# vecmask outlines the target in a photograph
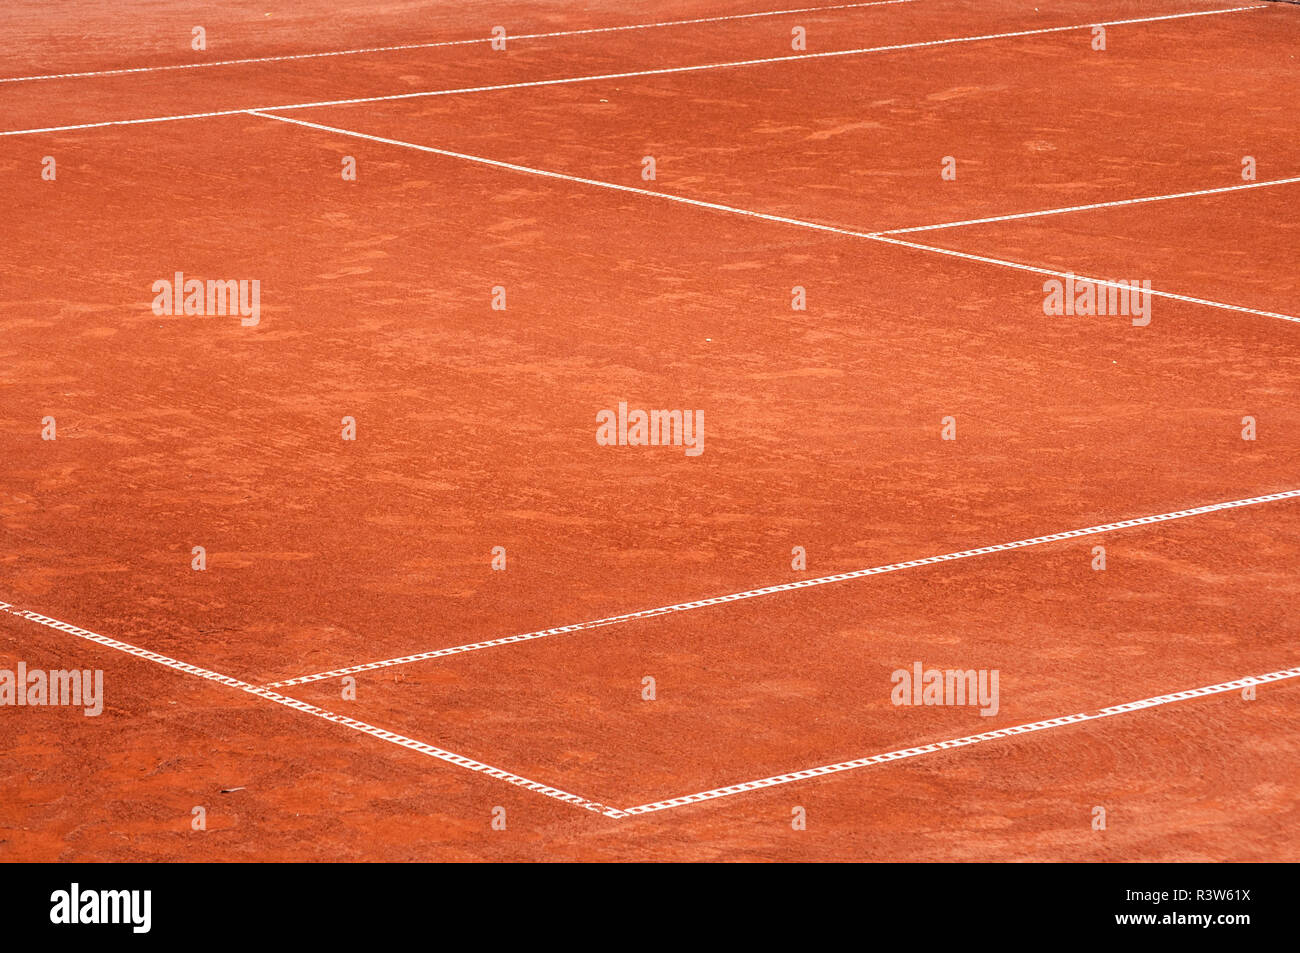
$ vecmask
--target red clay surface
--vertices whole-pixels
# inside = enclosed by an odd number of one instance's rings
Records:
[[[1,600],[252,683],[1145,515],[1297,488],[1296,323],[1159,298],[1144,329],[1121,317],[1044,317],[1042,276],[240,115],[0,137],[0,168],[11,209],[0,288]],[[0,747],[10,765],[0,800],[0,859],[1095,859],[1296,859],[1295,679],[1223,694],[630,818],[612,819],[5,614],[0,617],[0,666],[104,668],[107,711],[0,708]],[[752,599],[360,674],[354,701],[334,678],[285,689],[292,696],[616,808],[1295,666],[1296,499]],[[1092,52],[1086,30],[856,56],[283,112],[288,117],[581,177],[864,231],[1239,184],[1241,155],[1257,156],[1260,180],[1300,175],[1294,128],[1296,9],[1268,9],[1111,28],[1107,52]],[[1212,3],[916,3],[514,42],[505,55],[471,45],[163,72],[0,84],[0,131],[785,55],[792,22],[808,26],[812,52],[1222,8]],[[1300,313],[1294,185],[909,234],[909,240],[1287,314]],[[752,12],[760,7],[699,3],[608,7],[579,17],[542,3],[446,8],[420,22],[405,5],[262,26],[254,12],[227,14],[210,60],[480,36],[499,21],[518,33]],[[188,62],[163,50],[177,15],[150,4],[85,27],[101,40],[85,51],[21,6],[0,15],[30,42],[0,55],[4,76]],[[618,405],[704,410],[705,453],[597,446],[594,414]],[[1002,672],[1000,711],[892,706],[889,674],[914,663]],[[153,316],[151,284],[179,270],[192,277],[260,279],[262,320]],[[791,806],[809,809],[808,831],[790,830]],[[209,830],[190,831],[193,806],[209,808]],[[39,179],[43,155],[58,157],[57,182]],[[658,180],[640,179],[641,156],[658,157]],[[947,154],[959,157],[956,183],[938,177]],[[339,440],[343,416],[357,418],[358,441]],[[792,286],[807,288],[808,311],[790,310]],[[357,158],[358,181],[339,178],[341,157]],[[1093,806],[1110,811],[1108,831],[1090,829]],[[1093,545],[1108,547],[1107,571],[1091,570]],[[507,286],[508,310],[489,308],[494,285]],[[189,569],[194,545],[207,547],[208,570]],[[790,570],[794,545],[808,549],[807,571]],[[506,573],[488,565],[496,545],[509,551]],[[39,439],[44,416],[57,418],[58,440]],[[940,440],[940,419],[952,415],[959,439]],[[1258,440],[1240,439],[1244,415],[1257,419]]]

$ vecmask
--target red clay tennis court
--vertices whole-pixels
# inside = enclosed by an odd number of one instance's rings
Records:
[[[749,1],[178,5],[10,3],[0,15],[0,173],[5,187],[0,353],[0,751],[0,860],[1295,860],[1298,850],[1300,381],[1300,5],[1236,0],[900,0],[798,7]],[[22,673],[103,672],[99,714],[32,692]]]

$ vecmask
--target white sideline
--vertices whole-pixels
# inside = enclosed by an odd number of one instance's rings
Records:
[[[421,49],[482,44],[491,42],[491,36],[478,38],[392,45],[308,53],[275,55],[191,63],[47,74],[0,78],[0,83],[103,76],[285,61]],[[730,15],[538,33],[507,35],[508,42],[638,30],[808,13],[911,3],[918,0],[871,0],[873,1],[808,7]]]
[[[280,688],[505,645],[534,640],[560,634],[597,628],[784,592],[1011,550],[1225,510],[1300,497],[1300,488],[1283,492],[1212,504],[1160,514],[1135,518],[1004,543],[814,578],[773,585],[715,597],[622,614],[592,621],[560,626],[528,633],[426,651],[403,656],[353,665],[268,683],[267,687]]]
[[[575,83],[674,74],[803,60],[858,55],[1063,32],[1102,26],[1114,26],[1267,9],[1261,5],[1192,12],[1112,21],[1105,21],[993,34],[958,37],[877,47],[830,51],[746,60],[521,82],[290,104],[246,107],[195,113],[0,131],[0,136],[24,135],[216,117],[256,111],[274,111],[318,108],[413,99],[437,96],[551,86]]]

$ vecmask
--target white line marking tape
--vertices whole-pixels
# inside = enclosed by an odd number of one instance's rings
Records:
[[[332,51],[279,55],[179,64],[0,78],[0,83],[104,76],[286,61],[399,51],[484,44],[491,42],[491,36],[478,38],[360,48]],[[650,29],[787,15],[872,7],[909,3],[917,0],[874,0],[870,2],[850,3],[819,7],[809,7],[731,15],[539,33],[508,35],[509,42]]]
[[[1084,712],[880,754],[868,757],[796,771],[624,809],[623,813],[628,816],[651,813],[765,788],[857,769],[864,767],[972,745],[987,741],[1076,724],[1168,704],[1179,701],[1239,690],[1249,686],[1300,677],[1300,666],[1209,686],[1157,696],[1089,712]]]
[[[0,611],[120,652],[199,678],[220,684],[431,757],[605,816],[618,817],[623,815],[616,809],[408,737],[319,707],[234,678],[187,663],[60,621],[30,610],[18,609],[11,604],[0,602]]]
[[[560,626],[533,632],[421,652],[404,656],[354,665],[268,683],[268,687],[286,687],[489,648],[534,640],[571,632],[582,631],[763,596],[1006,551],[1253,505],[1257,505],[1300,497],[1300,488],[1288,491],[1136,518],[1004,543],[776,585],[608,617],[592,621]]]
[[[1175,199],[1205,196],[1250,189],[1300,183],[1300,176],[1280,179],[1254,182],[1222,187],[1117,200],[1043,210],[1007,214],[974,219],[919,226],[883,230],[870,233],[871,237],[888,236],[1023,219],[1107,208],[1112,208]]]
[[[810,53],[776,57],[563,78],[491,85],[270,106],[256,106],[188,114],[106,121],[3,131],[0,136],[24,135],[116,126],[178,121],[232,115],[258,110],[274,111],[330,107],[468,93],[475,93],[692,72],[832,57],[850,56],[1071,31],[1099,26],[1115,26],[1266,9],[1262,6],[1251,6],[1027,30],[1006,33],[959,37],[878,47]]]

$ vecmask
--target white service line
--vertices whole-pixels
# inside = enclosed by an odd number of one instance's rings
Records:
[[[408,737],[319,707],[234,678],[187,663],[60,621],[30,610],[18,609],[11,604],[0,602],[0,611],[82,639],[189,675],[220,684],[414,751],[590,811],[612,817],[623,815],[616,809]]]
[[[481,164],[516,172],[649,197],[750,218],[900,246],[1027,272],[1129,291],[1131,286],[1124,282],[1086,276],[1028,265],[1008,260],[966,253],[897,239],[882,233],[848,229],[800,219],[769,214],[648,189],[550,171],[380,136],[255,110],[246,110],[248,114],[327,132]],[[1225,310],[1300,323],[1300,317],[1153,289],[1142,289],[1144,294]]]
[[[936,224],[881,230],[870,233],[870,237],[888,236],[1039,217],[1107,208],[1111,208],[1184,198],[1205,196],[1250,189],[1300,183],[1300,177],[1286,178],[1253,182],[1235,185],[1182,192],[1139,197],[1043,210],[1013,213],[968,220],[954,221]]]
[[[1079,713],[885,753],[863,758],[796,771],[623,809],[623,815],[630,816],[651,813],[785,784],[852,770],[864,767],[972,745],[988,741],[1090,721],[1209,695],[1235,691],[1251,686],[1300,677],[1300,666],[1199,688],[1166,694],[1088,712]]]
[[[23,135],[206,118],[258,111],[275,111],[318,108],[423,98],[428,97],[540,87],[586,82],[632,78],[771,64],[793,61],[869,54],[1088,29],[1094,26],[1115,26],[1267,9],[1260,5],[1043,28],[1003,33],[957,37],[876,47],[809,53],[745,60],[500,84],[280,105],[246,107],[205,112],[2,131],[0,136]]]
[[[143,67],[124,68],[0,78],[0,83],[91,77],[285,61],[491,43],[492,37],[370,47],[332,51],[280,55]],[[827,11],[894,5],[913,2],[918,0],[874,0],[863,2],[798,8],[617,26],[579,29],[539,33],[507,35],[508,42],[649,29]]]
[[[533,632],[432,650],[305,675],[268,683],[267,688],[287,687],[468,652],[608,626],[763,596],[1006,551],[1221,511],[1300,497],[1300,488],[1278,493],[1206,505],[1154,515],[1135,518],[1025,539],[814,578],[784,583],[718,596],[546,629]]]

